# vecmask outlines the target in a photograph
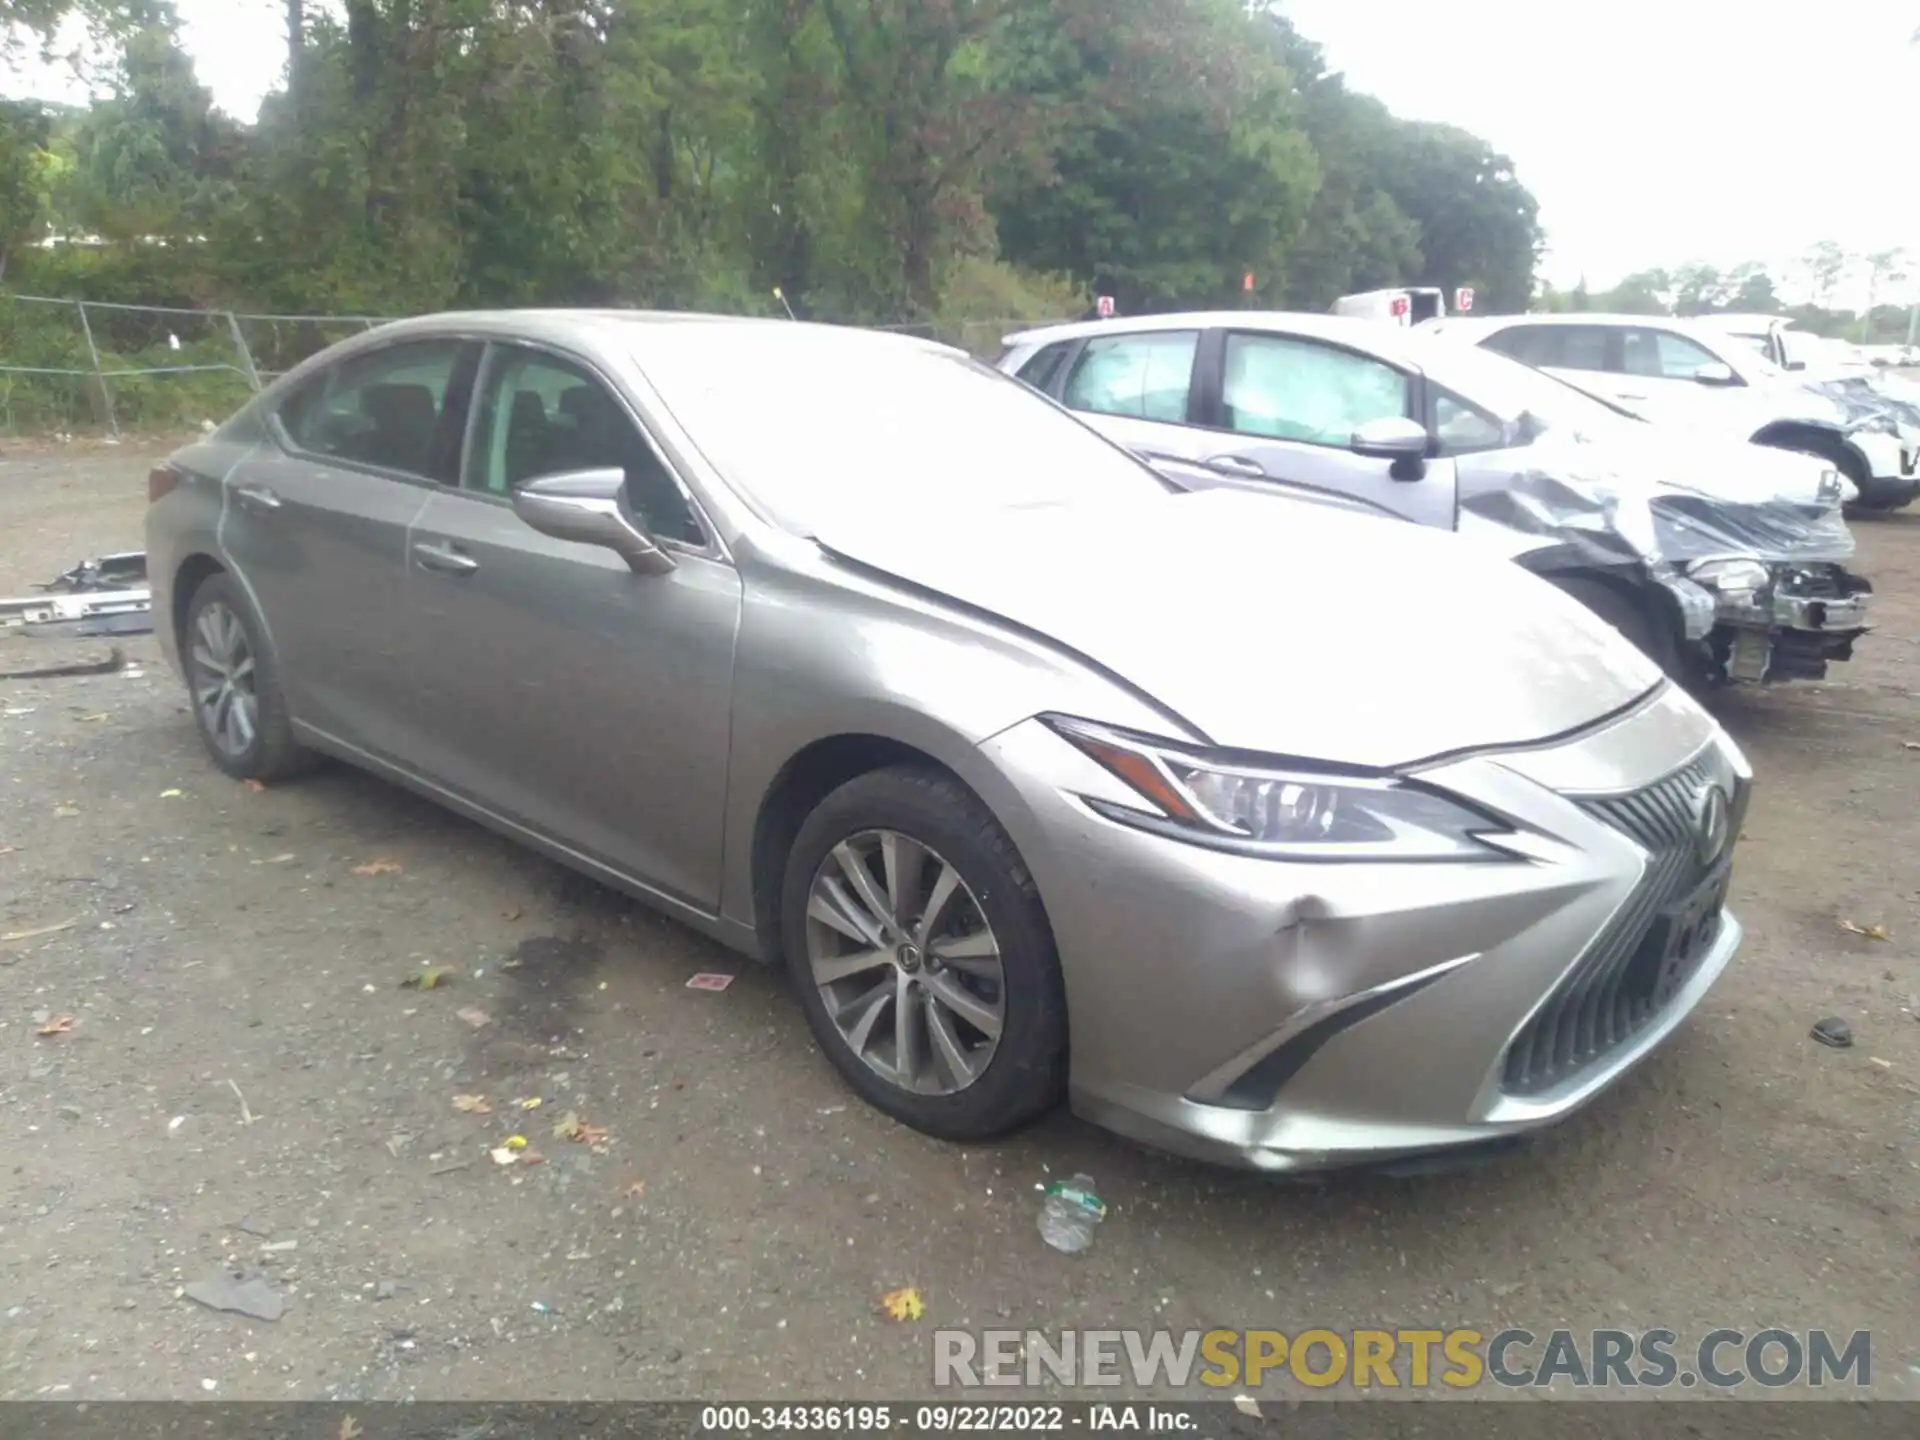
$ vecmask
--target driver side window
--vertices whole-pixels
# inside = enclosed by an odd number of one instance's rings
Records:
[[[1715,355],[1687,338],[1669,331],[1630,328],[1622,333],[1622,370],[1628,374],[1669,379],[1692,379],[1702,367],[1721,363]]]
[[[1356,430],[1372,420],[1407,417],[1410,400],[1409,376],[1382,362],[1355,352],[1312,341],[1284,336],[1234,333],[1226,336],[1222,422],[1235,433],[1346,448]]]
[[[503,345],[494,348],[487,366],[465,487],[503,498],[529,480],[566,472],[613,467],[625,471],[627,503],[652,536],[699,546],[707,539],[687,500],[653,446],[602,382],[582,367],[545,352]]]
[[[1507,427],[1497,418],[1448,392],[1440,390],[1429,382],[1429,392],[1433,398],[1433,429],[1438,441],[1438,455],[1444,457],[1501,449],[1507,445]]]

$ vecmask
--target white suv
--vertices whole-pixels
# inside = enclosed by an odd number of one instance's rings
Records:
[[[1763,445],[1815,455],[1837,467],[1857,487],[1862,508],[1886,510],[1908,505],[1920,492],[1920,448],[1906,442],[1890,416],[1851,418],[1847,407],[1778,366],[1725,329],[1667,316],[1567,314],[1439,318],[1418,327],[1474,343],[1551,373],[1654,421],[1722,431]]]

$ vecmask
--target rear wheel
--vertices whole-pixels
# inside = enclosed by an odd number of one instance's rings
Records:
[[[1583,577],[1568,577],[1554,581],[1555,585],[1619,632],[1671,677],[1684,683],[1690,680],[1680,664],[1679,648],[1671,623],[1641,600],[1620,589],[1601,581]]]
[[[829,795],[804,822],[788,858],[782,897],[782,926],[787,964],[818,1043],[853,1088],[877,1108],[926,1133],[952,1140],[985,1140],[1027,1123],[1059,1101],[1066,1078],[1066,1028],[1064,994],[1053,940],[1034,884],[1010,840],[981,802],[955,780],[929,768],[896,767],[859,776]]]
[[[214,574],[201,583],[190,600],[181,639],[181,659],[199,732],[215,764],[233,778],[266,781],[282,779],[311,766],[314,757],[294,740],[276,665],[263,638],[263,631],[241,587],[227,574]]]

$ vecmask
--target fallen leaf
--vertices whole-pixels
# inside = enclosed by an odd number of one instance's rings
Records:
[[[492,1112],[491,1102],[484,1096],[473,1094],[456,1094],[453,1098],[453,1104],[456,1110],[466,1113],[485,1115]]]
[[[573,1141],[581,1138],[582,1125],[576,1113],[569,1111],[553,1126],[553,1133],[556,1138]]]
[[[510,1151],[520,1151],[527,1148],[528,1142],[524,1136],[516,1134],[507,1137],[503,1143],[503,1147]]]
[[[358,1440],[362,1433],[361,1427],[352,1415],[347,1415],[342,1417],[338,1433],[338,1440]]]
[[[529,1149],[520,1154],[520,1160],[523,1165],[531,1166],[545,1163],[544,1156],[537,1152]]]
[[[917,1287],[907,1286],[886,1293],[880,1297],[881,1311],[888,1319],[901,1323],[918,1320],[924,1313],[924,1300]]]
[[[69,804],[63,804],[56,807],[54,813],[57,818],[75,818],[81,813],[79,809]]]
[[[243,781],[245,787],[249,792],[256,793],[261,793],[265,791],[267,787],[264,783],[256,779],[248,778]]]
[[[490,1150],[489,1155],[496,1165],[509,1166],[515,1164],[517,1158],[513,1150],[505,1146],[500,1146]]]
[[[523,912],[519,907],[515,907],[502,912],[502,919],[509,922],[518,921],[522,916]]]
[[[403,873],[403,868],[400,863],[389,858],[382,857],[362,864],[351,867],[351,873],[358,876],[377,876]]]
[[[636,1179],[629,1182],[625,1187],[623,1193],[626,1198],[633,1199],[643,1198],[646,1193],[646,1184],[644,1180]]]
[[[1885,925],[1877,923],[1862,925],[1848,919],[1843,918],[1838,921],[1840,928],[1850,933],[1875,941],[1887,942],[1892,938],[1891,933]]]
[[[161,792],[160,798],[179,798],[183,796],[184,792],[178,788],[169,788]]]
[[[597,1148],[609,1139],[610,1133],[606,1128],[588,1124],[582,1124],[579,1128],[579,1133],[576,1138],[581,1142]]]
[[[490,1017],[486,1011],[475,1006],[464,1006],[455,1012],[456,1016],[475,1029],[480,1028],[489,1023]]]
[[[424,968],[400,982],[400,988],[410,988],[418,990],[431,990],[446,982],[452,971],[444,967],[430,967]]]
[[[75,1018],[69,1015],[55,1016],[35,1031],[38,1036],[49,1037],[69,1034],[74,1030]]]
[[[522,1110],[527,1111],[539,1108],[543,1103],[542,1097],[517,1098],[513,1103]]]
[[[79,919],[71,919],[61,922],[0,935],[0,944],[20,942],[45,936],[73,928],[79,923]]]

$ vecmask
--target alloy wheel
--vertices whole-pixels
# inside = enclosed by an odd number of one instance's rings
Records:
[[[894,830],[872,829],[854,834],[832,848],[816,870],[808,894],[807,955],[826,1012],[843,1042],[873,1071],[902,1090],[943,1096],[965,1090],[983,1074],[996,1052],[1005,1023],[1006,989],[999,945],[976,896],[955,867],[922,843]]]
[[[256,687],[257,664],[244,625],[232,608],[220,600],[202,606],[195,618],[189,651],[193,697],[200,724],[211,742],[228,758],[237,760],[252,746],[258,730],[259,702]]]

